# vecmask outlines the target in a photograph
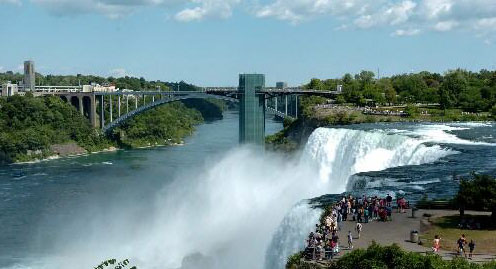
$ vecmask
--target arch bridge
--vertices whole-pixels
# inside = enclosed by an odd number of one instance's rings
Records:
[[[306,95],[322,96],[333,99],[340,93],[335,91],[321,91],[299,88],[275,88],[265,87],[265,76],[261,74],[239,74],[239,87],[203,87],[196,91],[131,91],[97,92],[65,91],[51,92],[43,95],[58,95],[77,108],[80,113],[90,119],[91,124],[95,127],[100,127],[107,134],[127,120],[148,110],[161,105],[177,101],[189,99],[217,99],[240,103],[239,132],[240,143],[251,143],[264,146],[265,140],[265,112],[270,112],[281,118],[289,117],[294,118],[298,117],[299,96]],[[97,116],[97,103],[100,108]]]

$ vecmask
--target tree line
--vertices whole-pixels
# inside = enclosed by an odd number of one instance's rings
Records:
[[[142,77],[141,78],[126,76],[117,78],[115,77],[105,77],[90,75],[84,75],[80,74],[74,75],[43,75],[36,72],[36,85],[47,86],[69,86],[88,85],[92,83],[96,83],[101,85],[106,84],[114,84],[118,89],[143,90],[155,90],[168,91],[172,90],[177,91],[177,90],[184,91],[194,91],[199,89],[195,86],[182,81],[178,82],[163,82],[159,80],[149,81]],[[18,82],[22,83],[23,79],[23,74],[8,71],[0,74],[0,84],[10,81],[14,83]]]
[[[338,97],[337,102],[346,103],[352,103],[363,106],[371,101],[378,104],[393,104],[424,103],[439,104],[441,109],[460,108],[468,112],[480,112],[494,110],[496,113],[496,71],[481,70],[477,72],[459,69],[449,71],[444,74],[433,73],[425,71],[417,73],[395,75],[390,77],[375,78],[375,74],[370,71],[362,71],[356,75],[346,74],[341,78],[321,80],[314,78],[305,86],[310,89],[332,91],[336,90],[338,85],[342,85],[343,95]]]

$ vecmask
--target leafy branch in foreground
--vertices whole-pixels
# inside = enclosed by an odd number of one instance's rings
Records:
[[[126,259],[121,262],[117,263],[117,260],[115,259],[109,259],[104,261],[99,265],[94,268],[95,269],[102,269],[109,268],[118,269],[122,269],[126,268],[129,264],[129,260],[127,259]],[[135,266],[133,266],[128,269],[137,269],[137,267]]]

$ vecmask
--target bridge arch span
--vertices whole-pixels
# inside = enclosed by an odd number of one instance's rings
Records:
[[[122,125],[125,121],[156,107],[166,104],[183,100],[192,99],[216,99],[233,102],[239,102],[238,99],[226,96],[209,94],[203,93],[195,93],[193,94],[189,94],[182,96],[176,96],[166,97],[155,101],[140,107],[125,114],[119,117],[103,127],[102,129],[105,134],[109,134],[115,128]]]

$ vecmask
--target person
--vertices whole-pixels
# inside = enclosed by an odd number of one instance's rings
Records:
[[[334,242],[334,246],[333,250],[337,256],[338,252],[339,254],[339,238],[336,232],[332,237],[332,241]]]
[[[464,248],[466,243],[465,235],[463,233],[460,238],[457,240],[458,250],[458,251],[461,257],[462,253],[463,255],[464,253],[465,257],[467,256]]]
[[[365,209],[364,212],[364,219],[365,223],[368,223],[369,221],[369,210]]]
[[[390,194],[387,194],[386,201],[386,206],[391,207],[391,203],[393,198],[392,197]]]
[[[356,229],[358,236],[357,238],[360,239],[360,235],[362,228],[362,224],[358,222],[357,221]]]
[[[440,239],[439,235],[435,235],[435,237],[433,241],[433,246],[432,248],[434,252],[435,253],[439,252],[440,248]]]
[[[469,247],[469,259],[472,259],[474,248],[475,250],[475,243],[472,239],[468,245]]]
[[[348,247],[349,249],[353,249],[353,239],[351,231],[349,231],[348,234],[347,239],[348,237]]]
[[[328,260],[333,258],[333,252],[332,241],[330,238],[327,242],[325,250],[325,259],[329,259]]]

